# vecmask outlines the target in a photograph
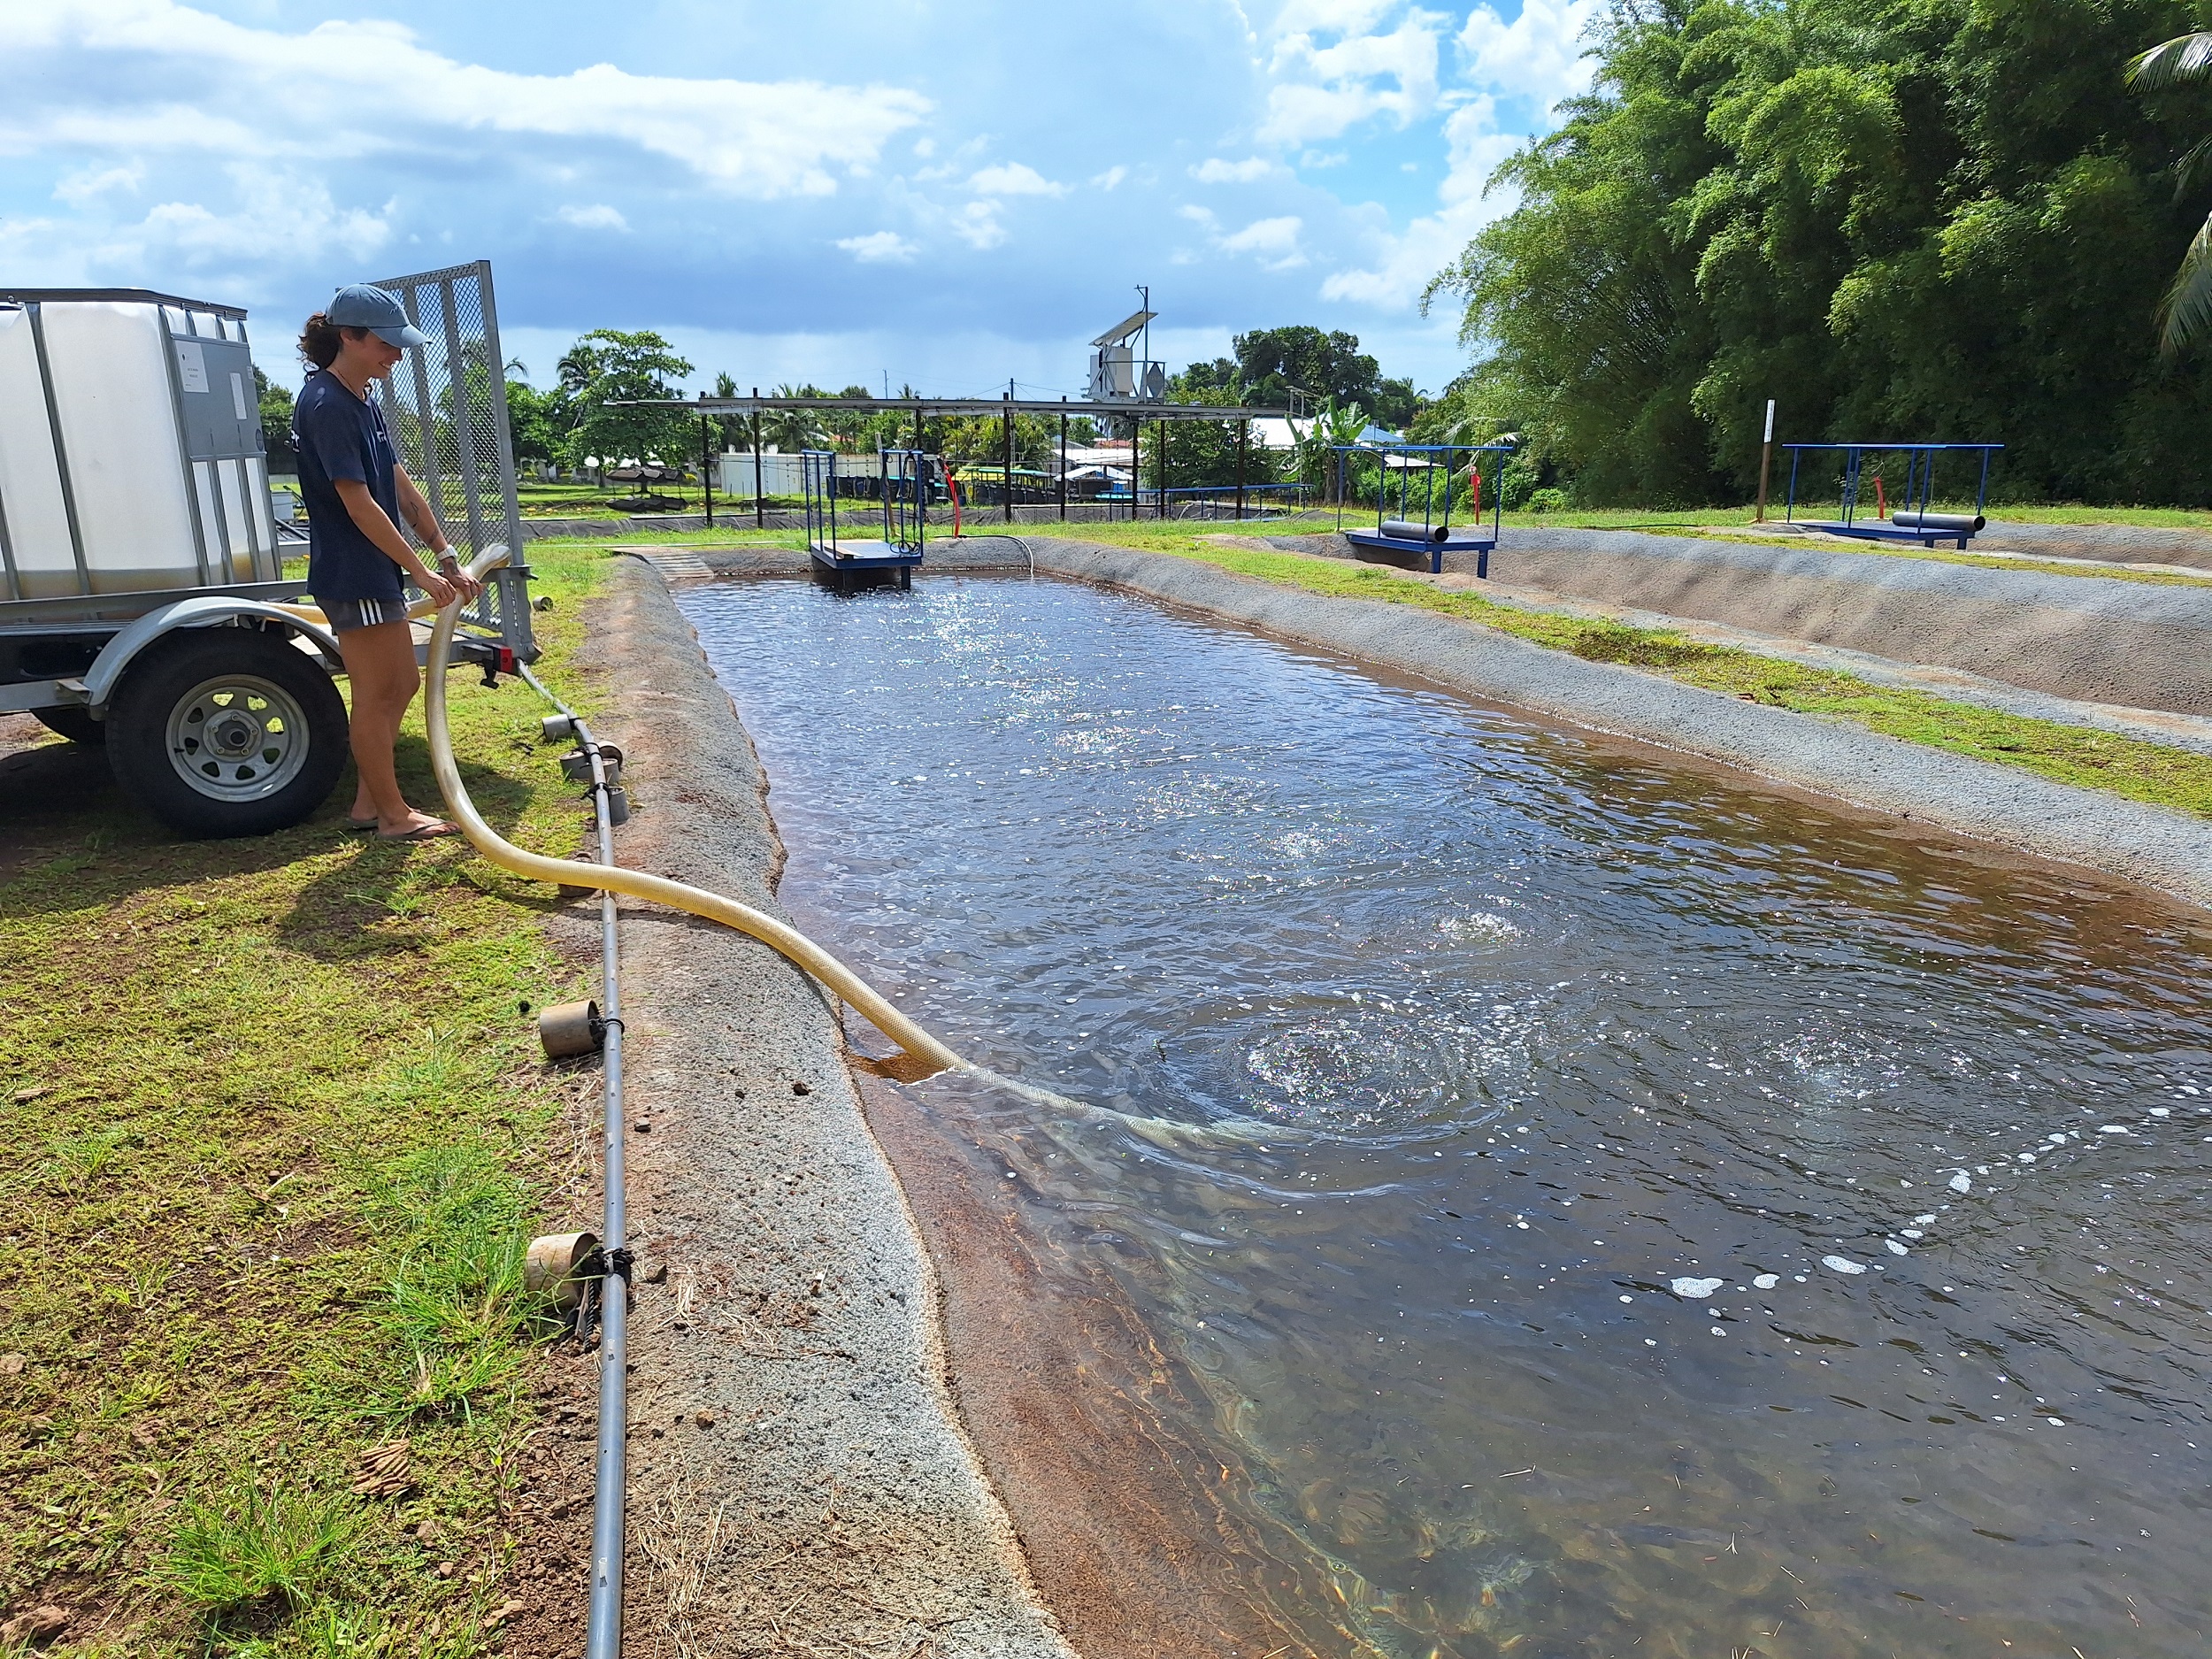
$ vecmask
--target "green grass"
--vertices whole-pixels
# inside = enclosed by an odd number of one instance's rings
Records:
[[[557,897],[488,866],[460,841],[389,846],[344,831],[348,781],[310,824],[264,839],[180,844],[104,792],[0,804],[0,1609],[57,1601],[79,1615],[56,1651],[104,1659],[388,1651],[457,1659],[485,1650],[480,1624],[512,1540],[508,1515],[540,1325],[518,1283],[527,1237],[576,1219],[588,1173],[556,1148],[555,1124],[578,1091],[537,1056],[529,1010],[580,988],[538,922]],[[479,807],[512,839],[557,855],[574,850],[585,827],[580,802],[533,740],[541,705],[516,681],[488,692],[463,674],[452,680],[455,741]],[[598,561],[585,551],[534,546],[546,674],[588,710],[592,695],[566,668]],[[407,1489],[394,1496],[352,1496],[364,1452],[404,1439]],[[434,804],[417,705],[400,757],[411,799]]]
[[[1891,736],[2027,770],[2047,778],[2212,818],[2212,757],[2120,735],[2002,712],[1732,648],[1693,641],[1675,634],[1506,605],[1377,566],[1302,555],[1233,548],[1199,540],[1188,526],[1121,526],[1113,541],[1194,559],[1238,574],[1332,596],[1402,604],[1448,615],[1586,658],[1643,669],[1684,683],[1809,715],[1850,722]]]

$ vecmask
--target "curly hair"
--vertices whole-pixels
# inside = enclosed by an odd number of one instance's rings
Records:
[[[327,368],[339,354],[346,338],[358,339],[368,333],[368,329],[332,324],[326,313],[319,311],[308,319],[297,342],[297,349],[301,356],[319,368]]]

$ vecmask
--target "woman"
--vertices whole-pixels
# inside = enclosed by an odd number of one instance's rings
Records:
[[[379,404],[366,395],[370,381],[386,377],[409,348],[427,344],[427,337],[409,325],[399,300],[380,288],[359,284],[340,289],[327,310],[308,319],[298,348],[313,367],[294,408],[293,430],[310,537],[309,588],[333,626],[351,687],[350,744],[359,779],[350,826],[386,840],[422,841],[454,833],[454,826],[408,805],[396,780],[394,750],[401,719],[420,685],[402,577],[410,580],[440,606],[477,595],[481,586],[464,572],[433,511],[398,460]],[[434,551],[440,568],[430,570],[397,526],[402,517]]]

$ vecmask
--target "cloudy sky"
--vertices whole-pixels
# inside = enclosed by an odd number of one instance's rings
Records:
[[[1435,390],[1462,366],[1454,317],[1418,317],[1420,288],[1508,199],[1482,188],[1491,169],[1587,79],[1579,43],[1598,0],[1502,0],[1431,7],[1393,0],[1124,0],[1110,5],[931,0],[636,0],[626,6],[556,0],[0,0],[0,283],[150,287],[251,306],[263,368],[296,378],[286,337],[339,283],[492,258],[507,349],[543,384],[565,344],[591,326],[660,329],[699,367],[751,385],[805,379],[972,396],[1017,380],[1026,395],[1080,394],[1086,342],[1153,294],[1153,352],[1171,365],[1224,352],[1235,331],[1301,321],[1354,331],[1389,372]]]

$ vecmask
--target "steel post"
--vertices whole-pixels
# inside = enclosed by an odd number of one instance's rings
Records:
[[[751,434],[756,485],[754,503],[757,528],[764,527],[764,481],[763,470],[760,417],[757,407],[751,416]],[[753,389],[753,396],[757,400],[759,394],[757,385]]]
[[[1059,448],[1056,490],[1058,518],[1061,522],[1067,521],[1067,457],[1068,417],[1064,411],[1059,419]]]
[[[1003,445],[1002,462],[1003,519],[1010,524],[1014,519],[1012,485],[1014,450],[1014,412],[1012,407],[1012,395],[1010,388],[1002,419]]]
[[[712,478],[711,469],[712,462],[710,431],[710,419],[703,413],[701,417],[702,457],[702,479],[705,519],[707,527],[711,528],[713,525]]]
[[[1248,442],[1249,419],[1239,422],[1236,481],[1237,487],[1235,513],[1236,520],[1242,521],[1246,516],[1247,453]]]

